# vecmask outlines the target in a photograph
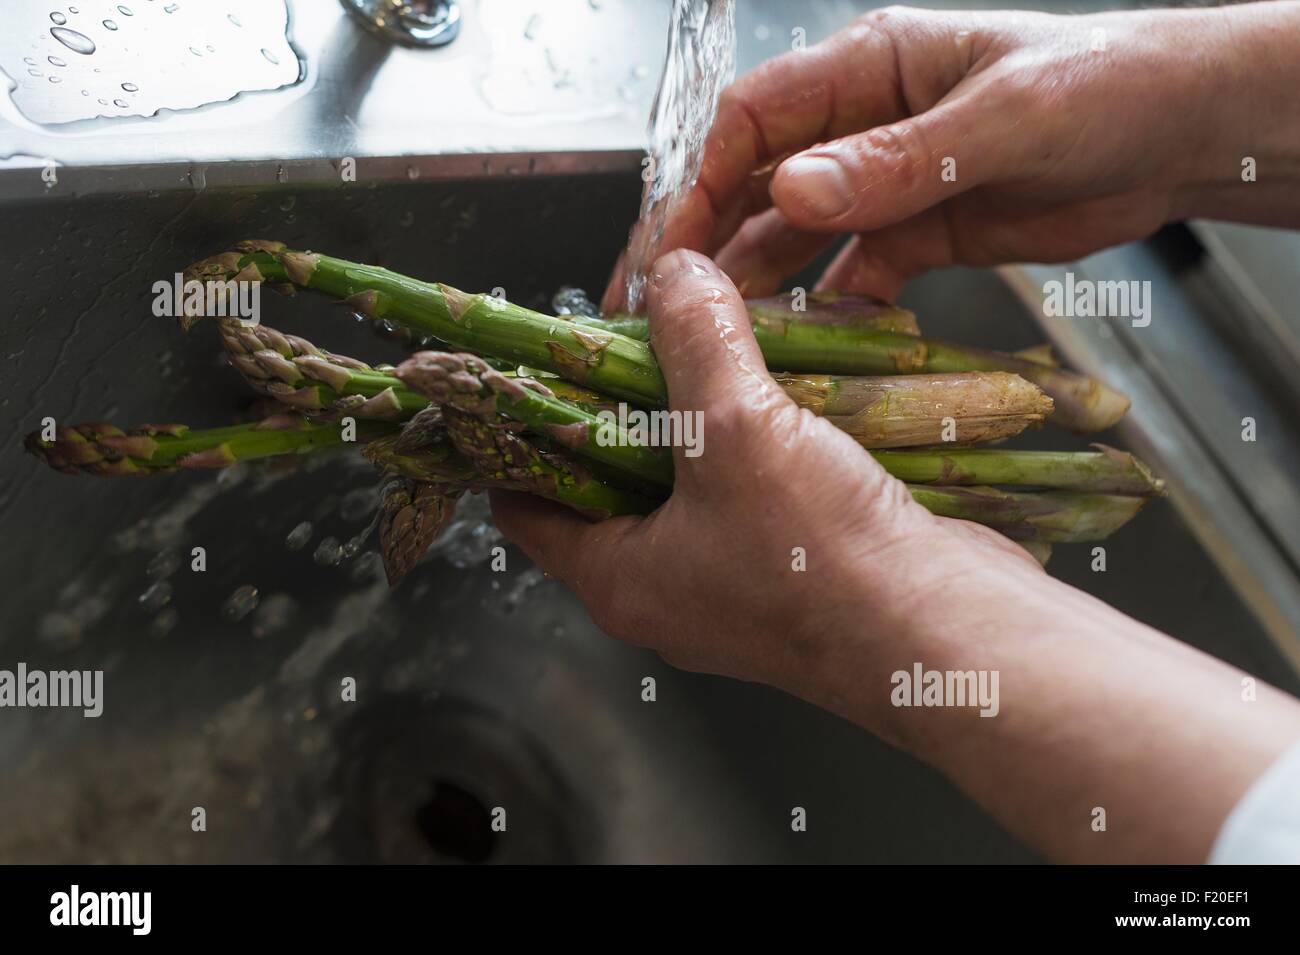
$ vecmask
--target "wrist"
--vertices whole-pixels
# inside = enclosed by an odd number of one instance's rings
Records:
[[[782,686],[785,690],[855,722],[889,742],[924,758],[931,758],[938,741],[918,737],[916,714],[895,704],[896,673],[912,676],[918,666],[924,671],[994,670],[998,646],[1026,623],[1026,606],[1050,606],[1052,587],[1062,587],[1028,559],[1013,552],[1014,545],[984,543],[937,524],[931,530],[873,554],[850,572],[850,582],[837,588],[839,598],[824,616],[803,629],[802,644],[815,648],[795,685]]]
[[[1188,134],[1182,156],[1169,157],[1179,172],[1171,199],[1171,220],[1199,217],[1292,224],[1300,220],[1300,205],[1295,198],[1300,182],[1300,100],[1294,93],[1300,86],[1300,2],[1279,1],[1166,13],[1158,42],[1177,57],[1181,76],[1169,110],[1183,117]]]

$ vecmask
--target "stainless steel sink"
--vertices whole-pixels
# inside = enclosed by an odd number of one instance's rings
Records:
[[[3,236],[10,317],[0,334],[4,386],[0,418],[9,451],[0,478],[0,578],[11,582],[0,616],[0,660],[48,668],[105,668],[105,714],[96,721],[68,711],[9,710],[0,715],[0,861],[538,861],[1028,861],[1032,856],[932,772],[839,720],[766,688],[678,672],[597,632],[573,599],[511,552],[506,574],[434,558],[391,596],[367,558],[318,567],[312,553],[326,535],[345,541],[368,523],[375,477],[355,462],[128,480],[74,479],[51,473],[18,452],[18,438],[44,417],[223,424],[239,413],[247,395],[203,328],[188,335],[150,312],[152,282],[241,236],[273,237],[476,289],[502,284],[513,299],[542,306],[560,281],[598,291],[635,211],[640,179],[628,172],[489,180],[389,181],[374,186],[218,189],[8,202]],[[1297,681],[1168,504],[1158,501],[1109,544],[1109,572],[1092,574],[1087,547],[1059,548],[1051,571],[1142,619],[1293,690]],[[931,334],[1013,348],[1041,340],[1027,311],[994,273],[956,270],[919,280],[905,298]],[[264,320],[350,354],[394,358],[402,349],[322,299],[267,300]],[[263,604],[243,620],[229,620],[222,607],[241,585],[257,586]],[[298,551],[285,546],[291,529],[310,521],[311,541]],[[150,585],[168,580],[175,625]],[[791,807],[808,809],[808,832],[790,831]],[[207,572],[189,571],[191,547],[207,548]],[[1073,440],[1045,430],[1032,443],[1067,447]],[[641,702],[641,679],[658,680],[657,702]],[[491,834],[493,808],[506,808],[507,833]],[[206,808],[208,831],[191,832],[191,810]],[[343,678],[356,679],[357,702],[341,701]]]
[[[767,688],[681,672],[599,633],[573,599],[511,550],[504,574],[484,560],[494,532],[468,517],[452,541],[390,594],[368,553],[323,567],[314,556],[328,538],[348,542],[370,522],[377,477],[349,458],[133,480],[70,479],[22,455],[18,441],[44,419],[229,424],[249,398],[204,328],[187,335],[151,310],[153,283],[242,237],[275,238],[482,291],[500,286],[517,302],[543,308],[561,283],[599,291],[637,209],[640,138],[660,56],[664,10],[652,5],[550,3],[539,27],[528,3],[467,3],[459,38],[437,51],[392,50],[357,29],[335,0],[293,0],[292,42],[303,58],[300,82],[187,113],[41,127],[0,102],[0,290],[8,312],[0,331],[0,581],[0,668],[104,669],[104,715],[90,720],[73,710],[0,709],[0,862],[335,861],[722,861],[1025,862],[1035,857],[931,771],[838,719]],[[1197,540],[1238,542],[1201,521],[1212,470],[1181,463],[1174,470],[1197,477],[1107,542],[1108,572],[1092,573],[1087,547],[1058,548],[1050,571],[1143,620],[1294,692],[1298,658],[1285,659],[1289,565],[1271,549],[1215,546],[1233,588]],[[1014,349],[1045,337],[1023,302],[1035,275],[951,270],[916,281],[904,297],[930,335]],[[785,49],[796,26],[814,43],[868,4],[740,2],[741,68]],[[265,321],[344,353],[391,361],[403,348],[322,299],[265,297]],[[1161,426],[1145,414],[1176,389],[1163,378],[1112,442],[1150,453],[1179,443],[1148,440]],[[1125,387],[1144,388],[1142,353],[1097,353],[1053,329],[1071,359],[1112,368]],[[1076,448],[1079,441],[1045,429],[1023,443]],[[807,810],[807,832],[790,831],[794,806]],[[191,548],[205,548],[207,570],[190,570]],[[657,701],[641,701],[643,678],[656,678]],[[45,88],[14,103],[56,102]],[[357,161],[355,182],[340,175],[345,158]],[[206,810],[206,832],[191,828],[197,807]],[[554,87],[530,82],[560,69]]]

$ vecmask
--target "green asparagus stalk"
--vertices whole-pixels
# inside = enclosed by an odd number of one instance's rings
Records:
[[[415,566],[431,544],[452,519],[460,489],[426,482],[398,479],[389,483],[384,490],[379,519],[380,552],[390,588],[394,588]]]
[[[614,396],[655,407],[665,406],[667,397],[663,376],[647,343],[591,320],[573,321],[543,315],[488,295],[465,293],[444,284],[422,282],[387,270],[318,254],[288,250],[280,242],[242,242],[236,250],[195,263],[186,270],[186,279],[263,281],[319,290],[341,299],[367,316],[386,319],[459,348],[548,371]],[[940,373],[964,371],[1006,371],[1038,384],[1056,402],[1051,420],[1075,431],[1096,431],[1115,424],[1128,408],[1128,398],[1097,381],[1037,360],[925,339],[914,335],[848,323],[783,321],[772,328],[758,321],[754,331],[769,367],[780,371],[851,375]]]
[[[495,488],[531,493],[565,504],[594,519],[630,514],[643,515],[652,512],[661,501],[599,481],[573,459],[558,453],[543,453],[515,435],[453,410],[448,432],[456,448],[439,444],[413,451],[399,450],[394,437],[383,437],[368,443],[362,450],[364,456],[386,472],[418,481],[443,485],[458,484],[472,489]]]
[[[992,449],[877,451],[872,454],[892,476],[911,484],[940,485],[1004,485],[1048,488],[1081,492],[1143,496],[1164,494],[1164,481],[1155,477],[1143,462],[1132,455],[1103,445],[1098,452],[1011,451]]]
[[[907,447],[951,441],[964,444],[1010,437],[1029,425],[1042,422],[1052,403],[1036,386],[1007,373],[968,373],[942,376],[906,376],[846,377],[779,374],[776,379],[794,400],[854,436],[865,447]],[[407,385],[391,366],[370,366],[355,359],[319,349],[306,339],[225,317],[217,324],[231,363],[257,391],[307,414],[327,413],[379,420],[403,420],[428,405],[428,393]],[[564,400],[533,393],[518,408],[507,407],[509,394],[521,395],[508,385],[513,378],[495,373],[496,399],[502,412],[557,440],[583,442],[580,454],[624,468],[626,455],[639,453],[593,416],[612,407],[606,397],[561,379],[530,386],[532,393],[541,388],[566,390]],[[672,483],[665,456],[642,448],[646,467],[660,459],[656,484]],[[953,417],[956,434],[947,435],[944,418]],[[597,440],[602,427],[610,440]]]
[[[1037,387],[1017,375],[1001,372],[971,372],[942,375],[913,375],[854,377],[822,375],[775,375],[775,380],[802,407],[807,408],[849,434],[866,448],[910,447],[940,443],[969,444],[1003,439],[1019,433],[1029,425],[1041,423],[1052,411],[1053,402]]]
[[[387,472],[435,487],[444,496],[457,490],[495,487],[537,494],[568,505],[594,518],[650,513],[661,501],[600,481],[567,454],[541,451],[508,429],[488,422],[483,417],[451,407],[445,409],[448,441],[438,440],[411,451],[403,450],[394,424],[359,422],[359,429],[369,432],[361,453]],[[259,423],[194,431],[179,425],[145,426],[125,431],[102,423],[62,428],[49,443],[32,434],[26,441],[27,448],[57,470],[73,474],[114,475],[163,473],[178,469],[221,468],[243,460],[312,452],[344,443],[344,426],[336,422],[308,420],[296,415],[282,415]],[[1020,541],[1069,542],[1103,539],[1134,516],[1144,503],[1143,497],[1061,491],[1015,492],[986,487],[937,487],[908,484],[912,497],[935,514],[979,522]]]
[[[1146,499],[1142,497],[1060,491],[1018,492],[986,487],[940,487],[907,485],[913,499],[936,515],[967,520],[986,525],[1017,541],[1032,540],[1051,543],[1094,541],[1104,539],[1126,523],[1141,509]]]
[[[300,337],[283,334],[265,325],[249,325],[234,319],[221,319],[217,324],[231,363],[257,392],[305,413],[327,412],[374,420],[401,420],[428,406],[428,401],[408,388],[392,374],[391,366],[372,367],[349,357],[324,351]]]
[[[427,351],[415,354],[396,369],[396,376],[412,390],[441,406],[451,406],[470,413],[500,412],[576,453],[659,485],[670,487],[673,479],[672,457],[666,450],[638,443],[614,422],[602,419],[576,404],[558,398],[534,379],[507,376],[491,368],[474,355]]]
[[[314,422],[292,414],[283,414],[254,423],[194,431],[180,424],[143,425],[126,431],[106,423],[89,423],[57,428],[54,439],[46,442],[39,432],[26,436],[25,448],[54,469],[68,474],[117,475],[160,473],[180,469],[223,468],[243,460],[298,453],[305,453],[344,443],[344,426],[330,422]],[[359,441],[392,432],[394,427],[358,422],[357,437]]]
[[[383,269],[312,253],[290,251],[277,242],[245,242],[237,250],[196,263],[185,270],[186,281],[260,281],[316,289],[346,301],[352,308],[372,318],[386,319],[459,348],[550,371],[618,397],[662,407],[666,400],[666,385],[648,344],[596,329],[590,329],[559,318],[545,316],[486,294],[472,295],[442,284],[421,282]],[[191,325],[198,317],[184,316],[181,323]]]
[[[755,322],[755,336],[769,369],[862,376],[973,371],[1001,371],[1015,374],[1038,385],[1056,404],[1050,419],[1057,425],[1078,432],[1096,432],[1112,426],[1122,418],[1131,403],[1126,396],[1095,379],[1062,369],[1037,348],[1011,354],[922,338],[909,333],[880,328],[814,324],[791,320],[783,327]],[[579,323],[603,326],[635,340],[649,340],[647,319],[619,314],[604,322],[580,318]]]
[[[785,293],[761,299],[747,299],[745,303],[752,325],[780,337],[788,336],[791,326],[828,325],[851,329],[888,331],[915,336],[921,334],[914,313],[874,298],[835,291],[815,291],[804,294]],[[614,331],[642,341],[649,341],[647,321],[642,317],[618,314],[603,318],[574,317],[572,321],[589,327]]]

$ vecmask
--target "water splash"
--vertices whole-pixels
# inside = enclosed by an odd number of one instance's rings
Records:
[[[288,550],[293,551],[301,550],[310,541],[313,534],[313,525],[309,522],[304,521],[296,525],[285,538],[285,545]]]
[[[705,139],[713,122],[721,92],[734,76],[736,43],[733,0],[674,0],[665,62],[648,129],[650,161],[638,220],[627,249],[626,295],[629,312],[639,309],[650,269],[657,255],[667,219],[675,201],[694,186],[702,165]]]
[[[243,585],[238,588],[227,598],[222,607],[223,616],[234,622],[238,622],[256,609],[259,603],[259,591],[254,585]]]

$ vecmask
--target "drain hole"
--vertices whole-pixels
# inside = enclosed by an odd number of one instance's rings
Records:
[[[434,780],[432,795],[416,812],[416,823],[430,846],[443,855],[468,863],[482,863],[488,859],[495,845],[490,812],[477,796],[455,783],[444,780]]]

